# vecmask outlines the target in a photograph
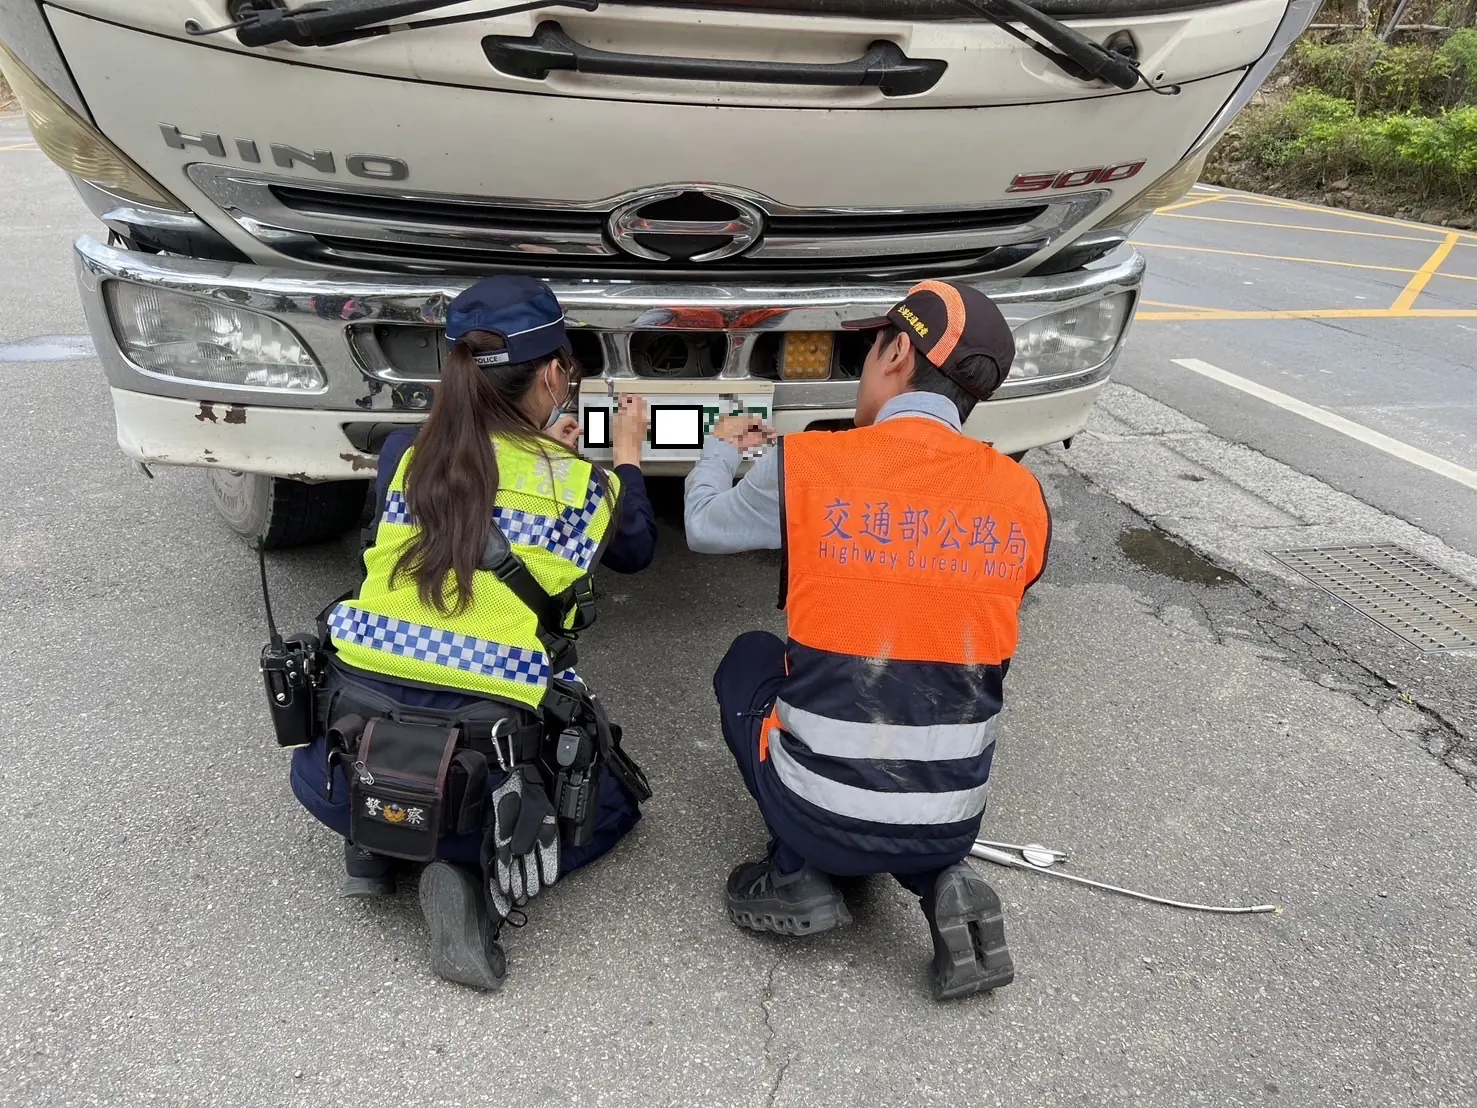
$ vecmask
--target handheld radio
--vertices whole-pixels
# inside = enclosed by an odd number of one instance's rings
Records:
[[[300,636],[284,639],[277,628],[271,606],[267,578],[264,542],[257,542],[263,599],[270,642],[262,650],[260,664],[278,747],[291,748],[309,745],[313,741],[314,721],[314,692],[317,681],[320,644],[315,636]]]

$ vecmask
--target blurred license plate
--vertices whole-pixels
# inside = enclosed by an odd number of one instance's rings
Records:
[[[687,382],[654,381],[634,378],[620,380],[616,385],[616,395],[639,395],[647,402],[648,428],[642,458],[652,460],[694,461],[718,419],[727,414],[748,414],[769,422],[772,415],[773,383],[748,380],[734,382],[734,392],[722,392],[712,388],[714,381],[704,381],[697,391]],[[585,381],[581,389],[582,450],[592,458],[603,459],[610,457],[612,400],[598,381]]]

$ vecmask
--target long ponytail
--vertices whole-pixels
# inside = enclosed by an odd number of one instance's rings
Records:
[[[406,477],[406,500],[418,530],[391,573],[392,586],[403,571],[414,576],[422,603],[448,615],[463,613],[472,601],[472,582],[486,546],[500,476],[491,437],[495,434],[531,446],[547,456],[552,451],[569,454],[566,447],[542,433],[524,412],[521,404],[548,361],[483,367],[475,362],[476,355],[504,348],[502,337],[486,332],[469,332],[454,344],[445,362],[430,414],[417,437]],[[555,355],[573,373],[574,363],[567,351]]]

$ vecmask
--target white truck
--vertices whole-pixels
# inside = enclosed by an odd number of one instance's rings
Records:
[[[848,424],[864,347],[842,322],[876,314],[923,278],[965,278],[996,300],[1015,329],[1019,357],[997,396],[977,409],[966,430],[1013,455],[1078,433],[1119,352],[1141,289],[1145,261],[1126,242],[1139,221],[1192,187],[1209,149],[1313,17],[1321,0],[573,0],[488,8],[497,0],[0,0],[0,62],[41,148],[68,172],[109,233],[75,243],[80,292],[114,405],[119,446],[139,463],[204,467],[218,506],[235,530],[278,547],[330,538],[359,521],[379,445],[395,425],[423,418],[445,349],[442,332],[446,302],[480,274],[520,271],[549,280],[565,307],[585,379],[586,451],[598,459],[612,392],[640,392],[666,412],[649,441],[649,470],[681,473],[719,411],[752,408],[783,432]]]

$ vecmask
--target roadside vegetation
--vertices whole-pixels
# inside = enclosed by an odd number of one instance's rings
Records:
[[[1408,5],[1401,25],[1429,20],[1381,39],[1390,22],[1390,12],[1365,12],[1364,23],[1309,31],[1214,151],[1203,177],[1207,182],[1471,229],[1477,212],[1477,27],[1477,0],[1461,0],[1416,15],[1417,3]],[[1343,0],[1332,0],[1322,18],[1338,21]]]

